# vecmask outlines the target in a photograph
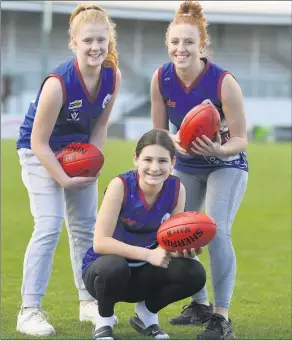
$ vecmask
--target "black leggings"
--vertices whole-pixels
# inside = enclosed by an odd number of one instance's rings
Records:
[[[144,301],[147,308],[151,313],[156,313],[171,303],[178,301],[191,296],[198,292],[204,287],[206,280],[206,274],[204,269],[200,262],[192,259],[180,258],[172,258],[167,268],[156,267],[148,263],[139,267],[129,267],[128,263],[125,258],[117,255],[103,255],[88,266],[83,275],[84,284],[89,293],[98,300],[99,312],[102,317],[109,317],[113,315],[115,302],[127,302],[132,303]]]

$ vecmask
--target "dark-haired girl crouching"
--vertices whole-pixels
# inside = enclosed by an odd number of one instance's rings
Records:
[[[142,335],[159,339],[169,339],[168,334],[160,328],[158,320],[158,312],[170,304],[188,297],[196,293],[204,287],[206,279],[205,270],[199,262],[190,258],[195,255],[196,250],[192,249],[186,259],[183,252],[169,253],[158,246],[156,235],[157,231],[162,222],[174,214],[184,212],[185,202],[185,189],[177,177],[170,175],[175,161],[173,142],[166,131],[161,129],[153,129],[142,136],[137,145],[134,157],[134,163],[137,169],[120,175],[112,180],[107,189],[96,221],[93,247],[88,250],[83,260],[83,280],[88,291],[97,301],[99,316],[96,316],[96,327],[92,339],[114,339],[113,332],[113,326],[115,322],[114,307],[117,302],[137,303],[135,309],[136,316],[129,319],[132,327]]]

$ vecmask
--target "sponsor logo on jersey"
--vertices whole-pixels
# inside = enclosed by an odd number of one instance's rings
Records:
[[[68,109],[70,110],[80,108],[82,107],[82,99],[80,100],[76,100],[72,102],[69,103],[69,105]]]
[[[128,218],[124,217],[121,218],[123,219],[121,219],[123,223],[131,227],[135,226],[136,222]]]
[[[176,108],[176,102],[172,101],[169,99],[166,101],[166,104],[167,106],[172,108]]]

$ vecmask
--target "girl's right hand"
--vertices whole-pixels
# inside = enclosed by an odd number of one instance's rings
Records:
[[[154,266],[165,268],[167,268],[171,259],[170,253],[160,247],[155,248],[157,249],[150,250],[146,261]]]
[[[178,151],[180,153],[184,155],[190,155],[183,147],[182,149],[181,142],[181,141],[179,137],[179,131],[175,134],[171,134],[170,132],[170,136],[173,142],[175,147]]]
[[[200,248],[193,249],[195,248],[189,249],[185,249],[181,251],[171,252],[171,257],[176,258],[182,258],[180,257],[187,258],[193,258],[198,255],[202,253],[203,252],[203,248],[201,246]]]
[[[80,188],[84,188],[96,182],[97,178],[95,177],[69,177],[60,185],[66,189],[73,189]]]

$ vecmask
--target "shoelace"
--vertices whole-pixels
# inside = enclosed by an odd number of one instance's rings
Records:
[[[213,331],[214,331],[218,330],[218,326],[221,332],[222,335],[223,333],[223,328],[220,322],[220,318],[217,316],[212,316],[209,320],[209,322],[206,328],[207,331],[207,329]]]
[[[36,308],[36,310],[34,311],[30,311],[28,315],[29,318],[34,318],[38,320],[40,322],[44,320],[48,320],[49,316],[48,315],[44,310],[40,308]]]
[[[84,304],[84,307],[90,306],[94,306],[98,309],[97,301],[95,301],[97,300],[93,301],[89,303],[88,302],[85,306]]]
[[[189,309],[190,309],[196,305],[196,303],[194,302],[189,303],[191,304],[185,305],[182,307],[182,313]]]
[[[206,314],[209,307],[201,305],[199,309],[196,309],[193,311],[193,308],[195,308],[199,306],[199,304],[194,301],[187,305],[183,306],[183,310],[182,313],[188,310],[192,310],[192,311],[196,313],[196,315],[200,318],[206,318]]]

